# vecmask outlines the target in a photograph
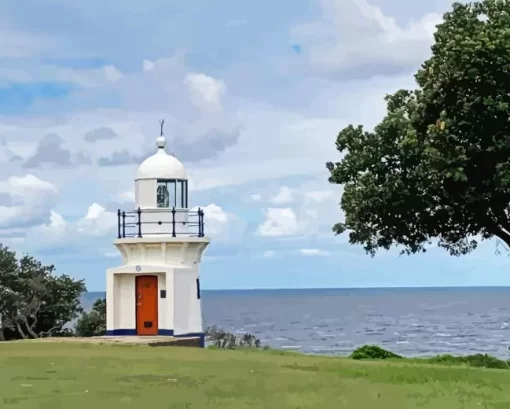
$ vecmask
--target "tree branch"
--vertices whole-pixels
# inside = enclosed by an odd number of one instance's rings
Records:
[[[51,328],[47,331],[41,331],[39,335],[40,335],[41,338],[45,336],[51,337],[53,331],[60,329],[62,329],[61,328],[63,324],[59,324],[61,325],[57,325]]]

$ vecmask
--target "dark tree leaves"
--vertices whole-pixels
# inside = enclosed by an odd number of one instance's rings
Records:
[[[426,245],[434,238],[453,255],[465,254],[476,247],[478,240],[495,236],[510,245],[510,2],[487,0],[479,3],[464,4],[454,3],[452,11],[444,15],[444,22],[438,26],[431,58],[424,63],[416,75],[418,89],[414,91],[401,90],[387,97],[387,115],[372,132],[364,131],[363,127],[348,126],[339,133],[336,144],[338,151],[344,155],[340,162],[327,164],[330,174],[329,182],[345,185],[341,205],[345,213],[345,221],[334,226],[334,233],[349,232],[350,243],[363,245],[368,254],[374,255],[377,249],[400,245],[407,254],[426,251]]]
[[[0,292],[1,338],[11,339],[24,338],[38,338],[44,336],[58,335],[62,330],[63,326],[78,316],[81,311],[80,298],[82,293],[86,291],[85,285],[82,280],[74,280],[66,275],[57,276],[53,274],[55,269],[53,265],[45,265],[28,255],[24,255],[18,259],[15,252],[0,244]]]
[[[99,299],[94,302],[91,312],[84,312],[78,321],[76,325],[76,335],[81,337],[85,337],[100,336],[104,335],[106,331],[106,299]]]

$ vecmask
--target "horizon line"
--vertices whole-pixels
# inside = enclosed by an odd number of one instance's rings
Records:
[[[356,287],[292,287],[270,288],[235,288],[213,289],[202,288],[202,291],[211,292],[218,291],[216,292],[225,291],[284,291],[307,290],[379,290],[386,289],[384,290],[399,289],[457,289],[480,288],[488,288],[486,289],[495,288],[510,288],[510,285],[478,285],[450,286],[378,286]],[[86,293],[103,293],[107,290],[95,290],[93,291],[86,291]]]

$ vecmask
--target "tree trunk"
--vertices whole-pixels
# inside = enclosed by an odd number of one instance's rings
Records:
[[[35,339],[39,338],[39,336],[34,332],[32,327],[30,326],[26,317],[24,317],[23,320],[28,333],[29,333],[30,336]]]
[[[18,332],[23,339],[27,339],[28,338],[26,334],[23,331],[20,325],[16,321],[15,325]]]

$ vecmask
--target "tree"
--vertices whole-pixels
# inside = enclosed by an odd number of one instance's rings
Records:
[[[106,299],[98,299],[93,305],[91,312],[84,312],[78,321],[76,327],[76,335],[82,337],[101,336],[105,334],[106,330]]]
[[[44,336],[59,335],[63,330],[63,326],[78,316],[81,311],[80,296],[86,290],[83,280],[74,280],[67,275],[53,276],[55,269],[53,265],[46,266],[29,255],[24,255],[18,260],[15,252],[6,247],[0,245],[0,314],[2,315],[1,338],[9,339],[28,338],[38,338]]]
[[[445,14],[443,23],[438,25],[431,56],[416,74],[417,90],[401,90],[387,97],[387,115],[370,133],[361,126],[348,126],[339,133],[336,143],[337,150],[344,155],[339,162],[325,164],[330,172],[329,182],[345,185],[340,205],[345,213],[345,221],[336,224],[332,230],[338,234],[348,231],[350,244],[361,244],[372,257],[379,248],[387,249],[399,244],[407,254],[424,252],[433,239],[453,255],[463,255],[476,248],[478,240],[496,237],[510,245],[510,3],[502,0],[486,0],[482,2],[466,4],[454,3],[452,11]]]
[[[45,285],[47,292],[44,300],[45,302],[38,315],[38,322],[35,328],[35,332],[44,336],[66,336],[70,335],[69,330],[64,330],[63,327],[79,316],[83,311],[81,304],[81,295],[87,290],[83,280],[75,280],[68,275],[63,274],[59,276],[49,276]]]

